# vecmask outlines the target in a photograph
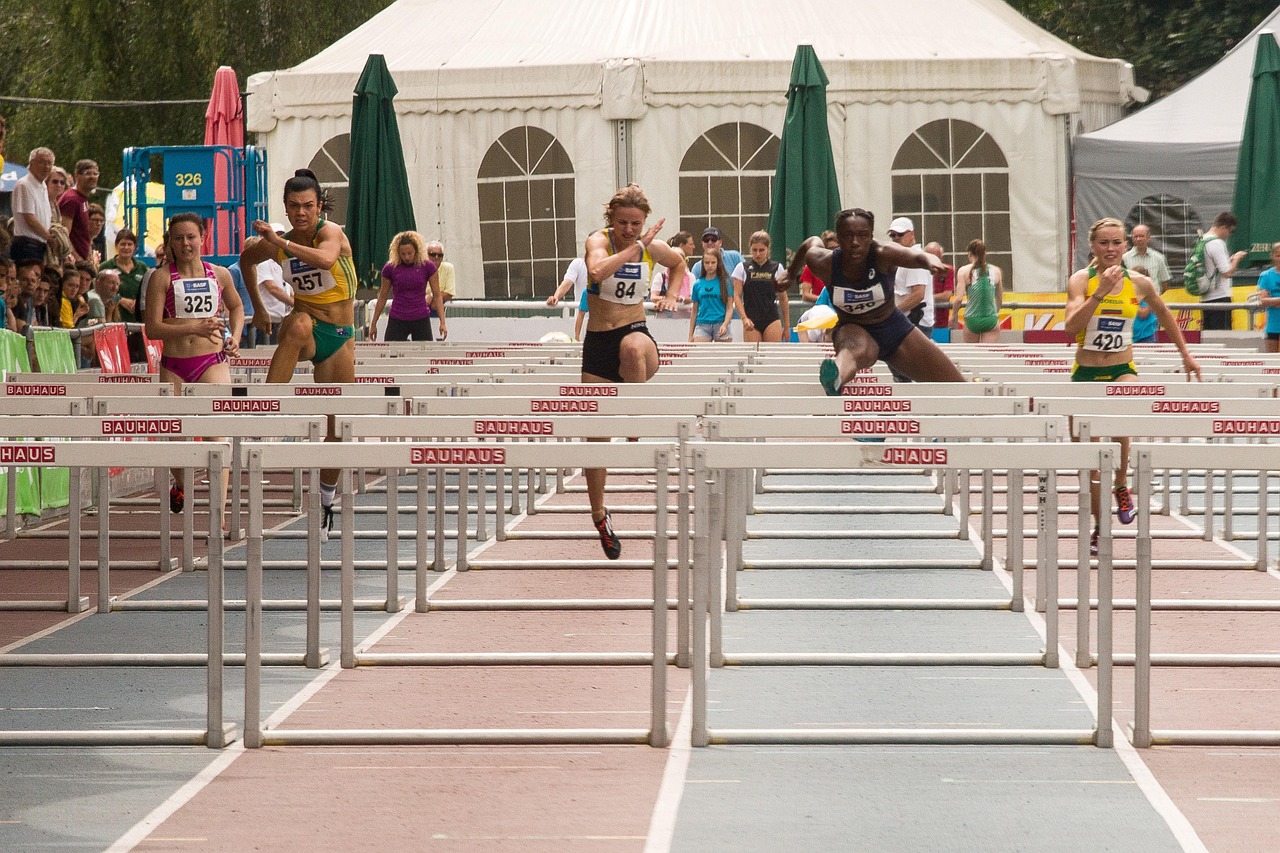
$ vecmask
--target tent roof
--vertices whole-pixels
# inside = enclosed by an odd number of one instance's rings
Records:
[[[1251,85],[1252,68],[1259,34],[1280,28],[1280,6],[1214,65],[1177,90],[1129,116],[1095,131],[1082,135],[1079,139],[1170,144],[1215,143],[1238,146],[1241,138]]]
[[[1071,104],[1081,97],[1117,103],[1144,96],[1133,84],[1131,68],[1118,60],[1105,60],[1085,54],[1027,21],[1002,0],[899,0],[891,4],[860,2],[836,6],[815,0],[534,0],[398,0],[366,23],[295,68],[253,76],[249,88],[268,97],[250,100],[250,110],[271,109],[276,116],[293,108],[319,115],[321,105],[350,105],[352,86],[370,52],[383,54],[400,90],[397,107],[413,111],[412,103],[484,99],[495,94],[600,99],[603,69],[624,61],[642,67],[644,92],[703,92],[713,78],[716,91],[784,92],[796,44],[812,44],[831,77],[832,91],[882,90],[879,100],[892,100],[911,92],[960,91],[942,100],[1006,100],[1001,91],[1021,91],[1018,101],[1060,98]],[[746,60],[752,64],[752,73],[732,69]],[[973,69],[985,64],[990,70],[978,80]],[[249,119],[255,130],[271,122]]]

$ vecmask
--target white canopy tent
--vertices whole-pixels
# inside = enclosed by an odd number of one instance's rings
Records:
[[[1122,120],[1077,137],[1073,148],[1078,257],[1088,257],[1087,231],[1090,224],[1104,217],[1122,218],[1130,225],[1144,222],[1152,227],[1152,246],[1167,254],[1176,281],[1199,232],[1209,227],[1217,213],[1231,209],[1240,146],[1251,85],[1252,68],[1259,35],[1280,25],[1280,7],[1212,67],[1174,92]]]
[[[353,87],[369,53],[383,53],[399,89],[396,104],[419,231],[442,240],[458,271],[459,297],[548,294],[589,231],[599,226],[601,206],[628,179],[644,187],[668,237],[679,227],[697,231],[710,222],[725,230],[727,245],[740,247],[750,232],[764,225],[792,58],[798,43],[812,44],[829,77],[828,120],[844,203],[875,210],[880,238],[893,215],[914,216],[920,242],[938,240],[954,258],[971,238],[983,236],[998,263],[1017,259],[1011,280],[1022,291],[1060,290],[1067,270],[1069,137],[1078,127],[1088,131],[1118,118],[1125,103],[1144,97],[1126,64],[1086,55],[1029,23],[1001,0],[901,0],[893,4],[758,0],[471,0],[401,0],[298,67],[251,77],[247,127],[269,151],[272,188],[309,163],[335,191],[343,188]]]

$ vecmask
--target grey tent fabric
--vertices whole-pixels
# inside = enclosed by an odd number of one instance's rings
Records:
[[[1075,185],[1076,258],[1081,264],[1088,255],[1087,232],[1089,225],[1102,217],[1117,217],[1132,225],[1141,220],[1152,226],[1152,246],[1168,255],[1176,280],[1199,231],[1209,227],[1217,213],[1231,208],[1239,149],[1250,88],[1252,64],[1259,34],[1280,27],[1280,7],[1212,67],[1173,93],[1123,119],[1074,139],[1072,160]]]

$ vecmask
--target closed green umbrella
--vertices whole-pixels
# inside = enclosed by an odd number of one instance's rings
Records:
[[[354,92],[350,140],[349,190],[346,229],[352,247],[357,273],[363,286],[376,286],[381,268],[386,262],[388,245],[396,233],[416,228],[399,130],[392,100],[398,91],[381,54],[370,54]]]
[[[811,45],[798,45],[794,59],[787,96],[788,101],[775,176],[770,214],[767,227],[772,243],[772,257],[784,262],[804,240],[832,227],[835,215],[842,209],[827,121],[826,90],[829,81]]]
[[[1240,222],[1230,240],[1231,251],[1245,250],[1250,253],[1244,263],[1269,260],[1270,244],[1280,241],[1280,48],[1271,32],[1259,33],[1252,75],[1252,83],[1239,157],[1232,209]]]

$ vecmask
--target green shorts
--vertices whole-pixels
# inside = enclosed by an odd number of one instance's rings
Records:
[[[354,334],[355,330],[353,325],[346,325],[340,326],[312,318],[312,334],[315,347],[315,352],[311,359],[312,363],[317,365],[325,361],[349,342],[354,341]]]
[[[1072,367],[1071,382],[1109,382],[1114,381],[1125,375],[1139,375],[1133,362],[1100,367],[1083,366],[1077,363]]]

